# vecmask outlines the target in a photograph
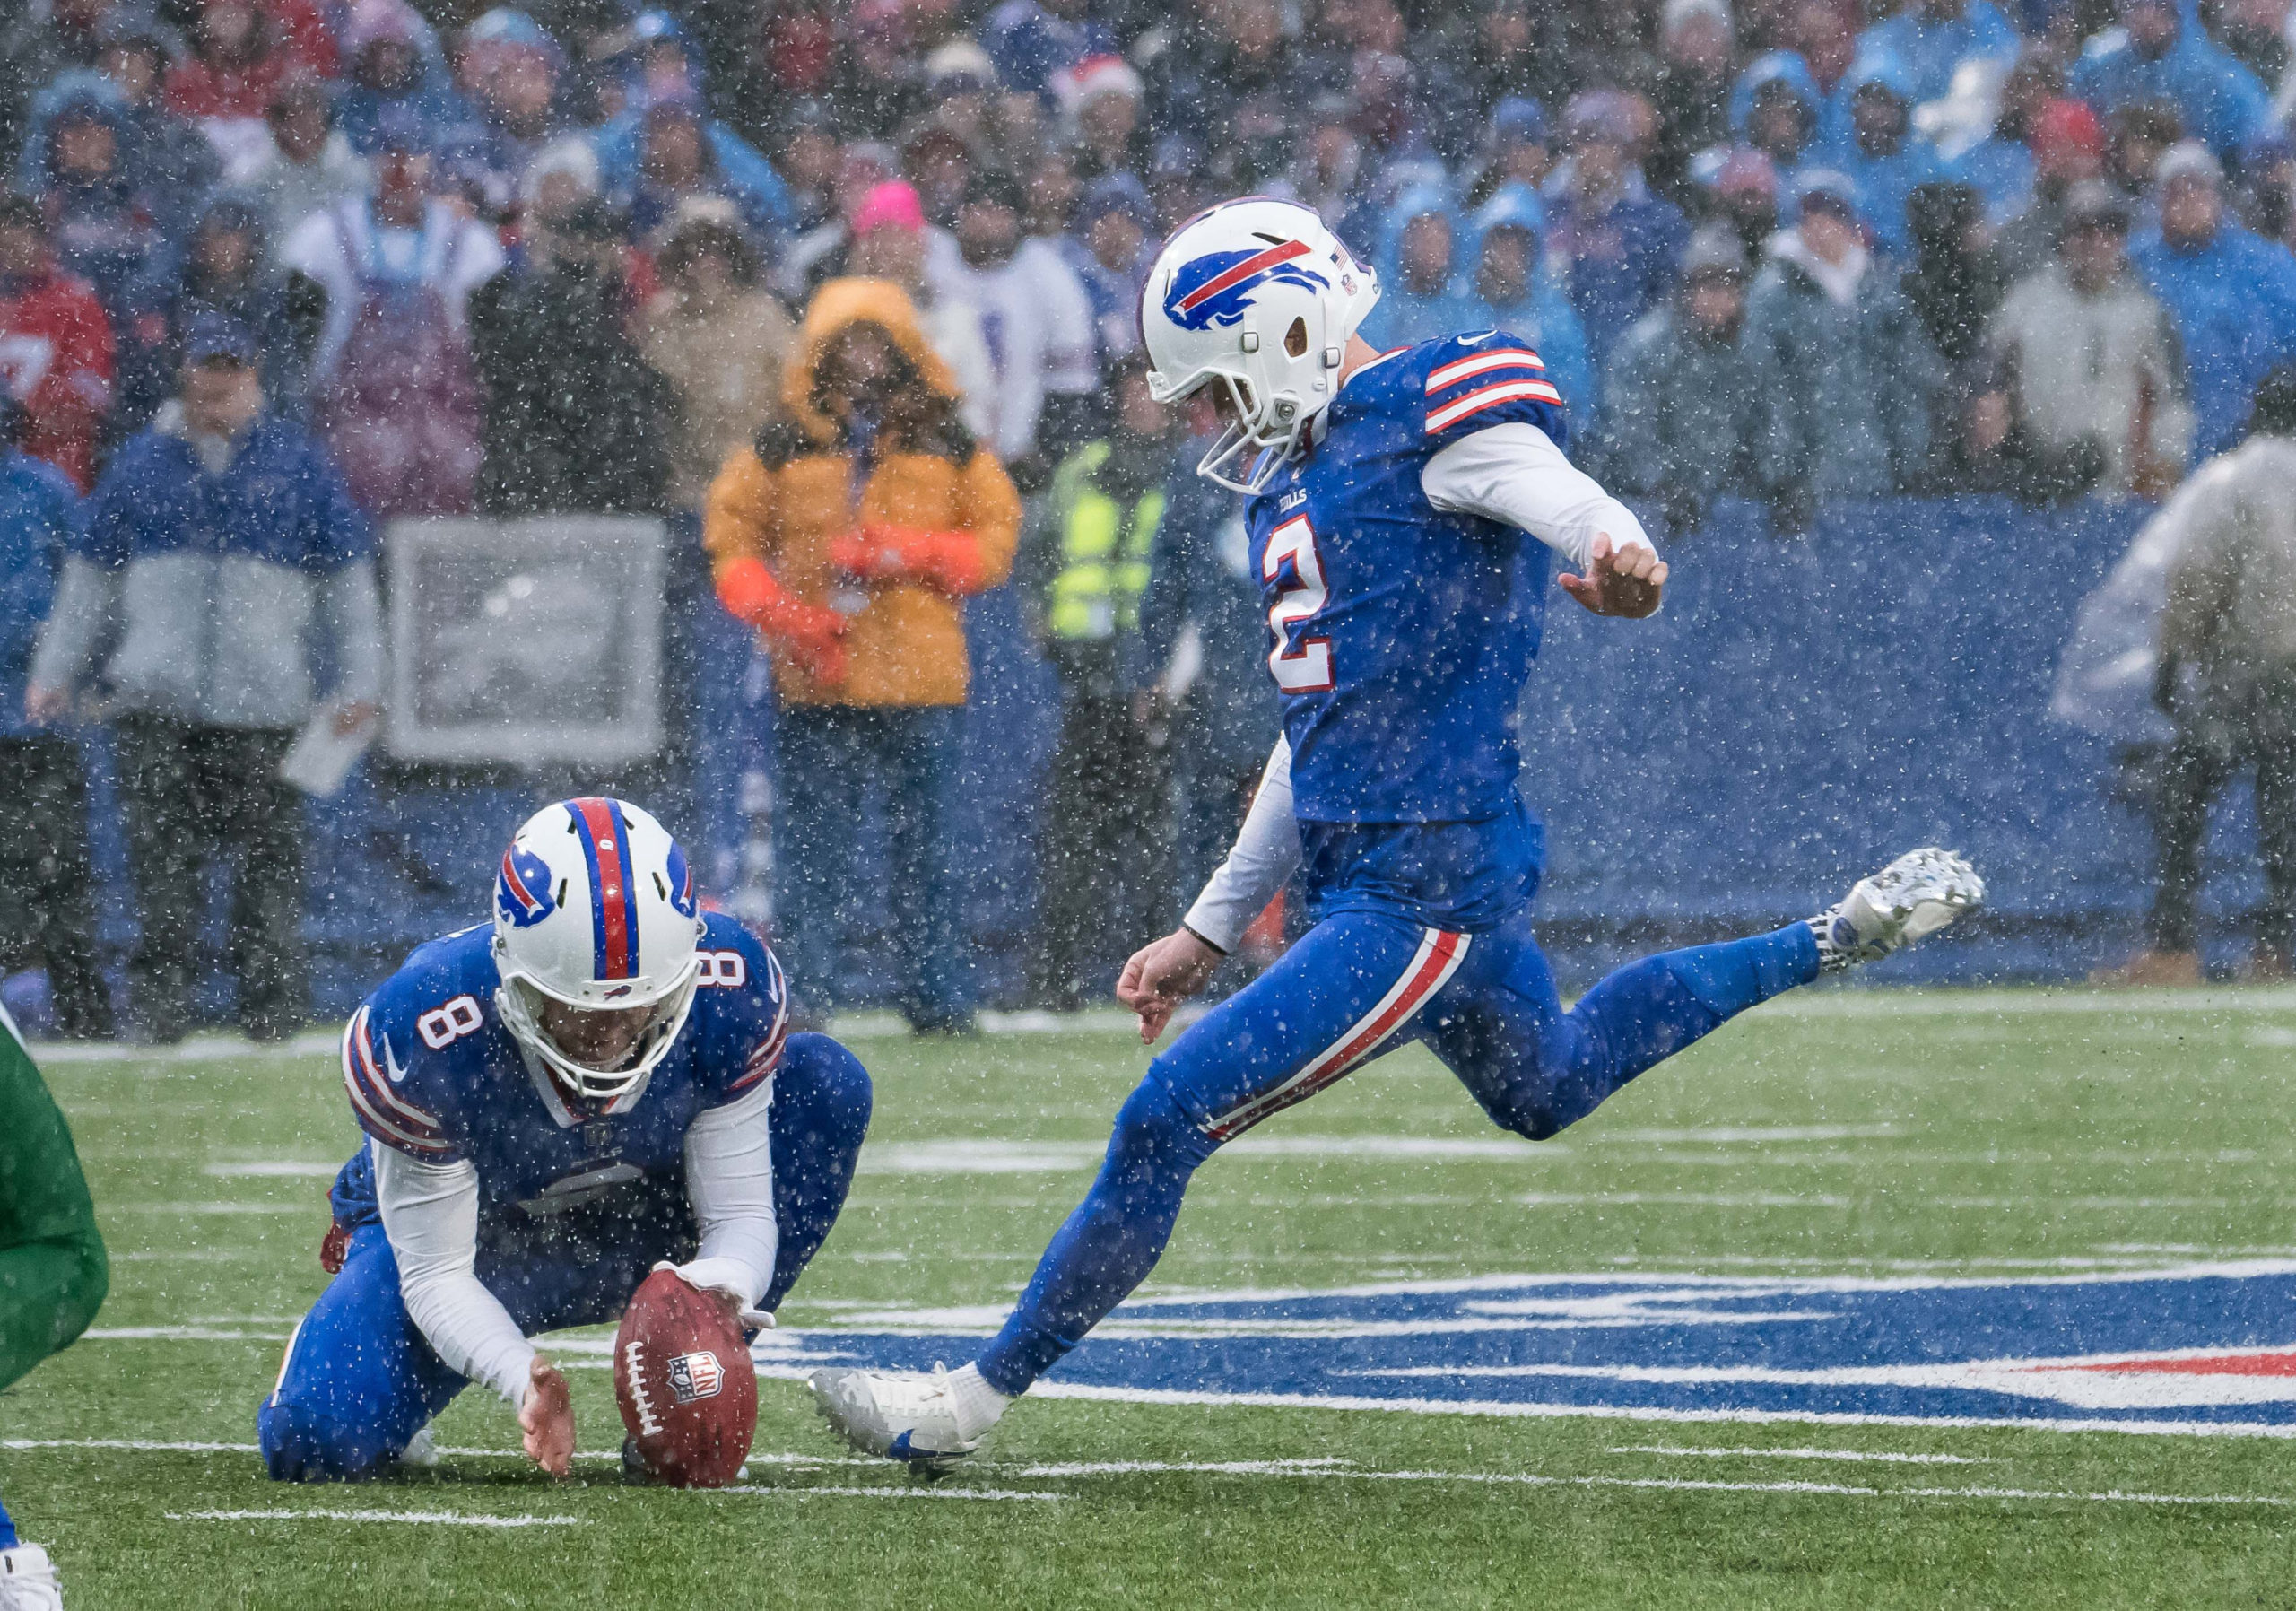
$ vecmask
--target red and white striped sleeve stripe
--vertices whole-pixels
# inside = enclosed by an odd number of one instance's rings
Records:
[[[400,1150],[420,1157],[451,1157],[453,1151],[436,1117],[406,1102],[395,1093],[375,1059],[370,1032],[370,1009],[363,1005],[346,1027],[342,1053],[344,1082],[356,1118],[368,1134]]]
[[[1494,348],[1446,363],[1431,370],[1426,382],[1426,394],[1431,397],[1438,392],[1496,370],[1526,370],[1544,374],[1544,365],[1535,351],[1526,347]]]
[[[1215,1119],[1206,1133],[1215,1141],[1225,1142],[1271,1115],[1308,1098],[1340,1078],[1402,1027],[1447,984],[1465,958],[1472,941],[1468,935],[1430,928],[1397,980],[1375,1006],[1333,1042],[1302,1064],[1289,1078]]]
[[[1518,401],[1538,402],[1561,406],[1563,403],[1558,389],[1542,378],[1514,378],[1497,381],[1474,388],[1428,411],[1425,427],[1427,434],[1436,434],[1474,415]]]

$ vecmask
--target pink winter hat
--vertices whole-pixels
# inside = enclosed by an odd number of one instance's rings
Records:
[[[882,228],[896,228],[913,234],[925,228],[925,219],[918,193],[911,184],[894,179],[875,185],[863,196],[850,217],[848,229],[856,239]]]

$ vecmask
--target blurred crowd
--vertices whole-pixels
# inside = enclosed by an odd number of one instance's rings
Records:
[[[15,451],[0,488],[0,756],[48,819],[84,815],[76,756],[57,726],[98,688],[114,732],[144,936],[130,971],[142,1028],[167,1039],[189,1021],[196,866],[222,852],[245,863],[233,923],[243,1021],[266,1033],[299,1021],[294,982],[269,940],[300,875],[280,759],[316,702],[349,733],[371,721],[383,684],[376,530],[401,515],[659,515],[772,656],[783,711],[778,857],[800,981],[836,978],[838,913],[816,908],[859,852],[864,796],[898,800],[891,852],[909,888],[937,893],[951,717],[970,697],[962,599],[1012,579],[1064,693],[1031,995],[1080,1000],[1115,878],[1145,912],[1217,856],[1274,729],[1233,503],[1186,478],[1191,430],[1145,401],[1135,301],[1159,239],[1205,204],[1249,191],[1306,201],[1380,271],[1386,295],[1365,333],[1383,345],[1496,325],[1535,341],[1570,407],[1577,457],[1687,535],[1719,498],[1753,499],[1789,538],[1830,499],[1955,492],[2155,501],[2244,435],[2257,383],[2296,353],[2296,14],[2280,0],[708,0],[638,12],[628,0],[544,0],[526,11],[409,0],[29,0],[0,37],[0,363]],[[15,881],[53,893],[43,954],[68,1029],[110,1027],[85,939],[85,849],[67,832]],[[970,1010],[949,895],[904,901],[895,939],[912,1022],[961,1026]],[[332,635],[325,692],[300,640]],[[1175,804],[1143,828],[1142,790]]]

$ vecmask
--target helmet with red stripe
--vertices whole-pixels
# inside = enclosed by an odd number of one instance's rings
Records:
[[[1199,475],[1239,491],[1256,493],[1270,483],[1334,397],[1347,344],[1380,295],[1377,278],[1306,205],[1261,196],[1229,201],[1196,215],[1168,239],[1150,271],[1141,305],[1142,334],[1151,361],[1151,392],[1161,403],[1177,402],[1209,384],[1224,388],[1230,422],[1197,466]]]
[[[595,797],[561,801],[537,813],[520,828],[502,857],[495,893],[493,954],[501,982],[495,1001],[503,1023],[522,1046],[583,1100],[610,1102],[638,1088],[671,1048],[691,1009],[697,976],[697,945],[702,927],[690,868],[681,847],[651,814],[621,799]]]

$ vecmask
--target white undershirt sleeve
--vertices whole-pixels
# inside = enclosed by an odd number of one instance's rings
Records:
[[[462,1375],[491,1387],[513,1407],[522,1405],[535,1350],[497,1298],[474,1276],[480,1184],[475,1165],[466,1160],[443,1165],[421,1163],[390,1147],[370,1141],[380,1214],[399,1271],[402,1300],[411,1319],[445,1364]]]
[[[1589,562],[1594,538],[1607,533],[1615,550],[1638,544],[1656,553],[1655,546],[1634,515],[1585,473],[1573,466],[1546,432],[1527,422],[1508,421],[1454,442],[1432,455],[1422,470],[1422,485],[1428,501],[1439,510],[1474,514],[1529,532],[1582,570]]]
[[[770,1077],[736,1101],[700,1113],[690,1125],[683,1143],[688,1195],[701,1237],[697,1259],[677,1268],[681,1278],[700,1290],[726,1292],[736,1297],[744,1310],[753,1310],[770,1283],[778,1254],[778,1223],[775,1213],[769,1120],[773,1083]]]
[[[1301,851],[1294,814],[1288,739],[1278,738],[1257,794],[1233,846],[1184,919],[1184,926],[1224,953],[1232,953],[1253,921],[1285,884],[1300,863]]]

